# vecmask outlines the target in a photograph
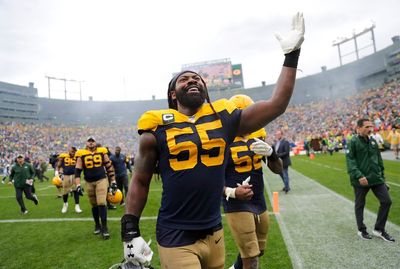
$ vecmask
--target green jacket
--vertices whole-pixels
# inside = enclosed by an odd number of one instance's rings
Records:
[[[24,162],[21,167],[18,163],[16,163],[11,167],[10,177],[13,181],[14,179],[14,186],[17,187],[21,188],[25,187],[27,178],[28,179],[33,179],[35,174],[34,168],[33,168],[31,164]]]
[[[384,173],[384,168],[382,158],[376,141],[371,138],[367,140],[363,137],[357,135],[352,137],[348,147],[349,151],[346,156],[347,164],[347,170],[350,177],[351,185],[359,187],[364,187],[359,184],[359,179],[365,176],[368,181],[368,186],[371,186],[381,184],[385,182]]]

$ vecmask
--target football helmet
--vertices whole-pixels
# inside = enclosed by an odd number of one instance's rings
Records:
[[[108,192],[107,195],[107,200],[112,204],[119,204],[122,200],[123,196],[121,191],[118,189],[117,189],[114,194],[112,192]]]
[[[233,102],[236,106],[238,108],[242,110],[254,103],[254,102],[249,96],[242,94],[238,94],[233,96],[229,99],[229,100]]]
[[[60,177],[59,176],[55,176],[54,178],[53,176],[52,183],[52,184],[56,186],[57,187],[61,187],[62,185],[62,181]]]

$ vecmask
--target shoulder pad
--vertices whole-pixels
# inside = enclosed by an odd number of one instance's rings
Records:
[[[80,157],[84,155],[90,154],[90,151],[89,151],[85,149],[79,149],[77,152],[76,150],[75,157]]]
[[[62,158],[69,157],[69,153],[61,153],[57,156],[60,158]]]
[[[264,128],[260,129],[259,130],[254,132],[249,135],[249,139],[252,138],[256,138],[254,137],[265,139],[267,136],[267,134]]]
[[[159,125],[164,125],[175,122],[178,120],[180,121],[184,121],[183,115],[177,111],[172,109],[168,109],[164,110],[151,110],[144,113],[139,119],[137,128],[139,132],[140,133],[144,131],[155,131]]]
[[[224,110],[228,110],[227,111],[230,115],[232,112],[233,111],[237,109],[236,105],[231,101],[230,101],[227,99],[220,99],[211,103],[216,111],[216,112],[220,112]]]
[[[107,148],[103,147],[98,147],[96,150],[96,152],[100,153],[107,154],[108,152]]]

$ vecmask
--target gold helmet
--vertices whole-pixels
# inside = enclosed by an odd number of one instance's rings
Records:
[[[60,177],[59,176],[55,176],[54,178],[53,176],[52,183],[52,184],[56,186],[57,187],[61,187],[62,185],[62,181]]]
[[[107,193],[107,200],[112,204],[119,204],[122,200],[123,196],[121,191],[118,188],[117,191],[113,194],[110,192]]]
[[[238,94],[233,96],[229,99],[229,100],[233,102],[236,106],[238,108],[242,110],[254,103],[254,102],[249,96],[242,94]]]

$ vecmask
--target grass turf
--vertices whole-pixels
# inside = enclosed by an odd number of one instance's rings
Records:
[[[69,196],[69,211],[65,214],[61,214],[62,199],[58,198],[56,188],[48,182],[40,183],[36,181],[35,185],[37,194],[40,200],[39,205],[35,206],[32,202],[24,198],[25,204],[29,212],[27,215],[21,215],[18,204],[15,199],[15,192],[12,185],[0,184],[0,203],[1,207],[0,214],[0,227],[0,268],[66,268],[108,268],[122,260],[123,252],[120,236],[120,226],[119,219],[124,213],[124,208],[117,205],[117,210],[108,210],[108,224],[111,238],[105,241],[99,236],[93,235],[94,223],[92,219],[90,206],[86,194],[81,200],[80,204],[83,211],[80,215],[75,213],[73,198]],[[270,230],[266,254],[260,260],[260,268],[276,268],[291,268],[291,262],[277,223],[274,215],[270,215]],[[148,201],[143,213],[143,217],[156,217],[160,203],[162,186],[160,181],[152,180]],[[156,268],[160,268],[157,248],[155,242],[155,228],[156,220],[143,218],[140,224],[141,232],[146,241],[152,238],[153,242],[151,246],[154,253],[152,265]],[[233,264],[238,252],[224,217],[223,222],[225,234],[226,258],[226,268]],[[7,223],[3,220],[30,220],[39,219],[45,220],[40,222],[17,222]],[[66,221],[72,218],[81,218],[84,220],[74,221]],[[60,220],[52,221],[52,219],[65,219],[65,221]],[[52,174],[46,174],[51,178]]]
[[[347,171],[345,155],[341,153],[335,153],[331,156],[328,154],[317,154],[313,160],[304,155],[292,157],[292,168],[339,194],[347,198],[352,201],[354,200],[354,194]],[[397,161],[384,160],[385,174],[386,180],[391,187],[389,192],[393,203],[389,215],[389,220],[395,224],[400,225],[400,204],[395,201],[400,201],[400,163]],[[367,196],[366,207],[372,211],[377,213],[379,206],[379,202],[373,194],[371,190]]]

